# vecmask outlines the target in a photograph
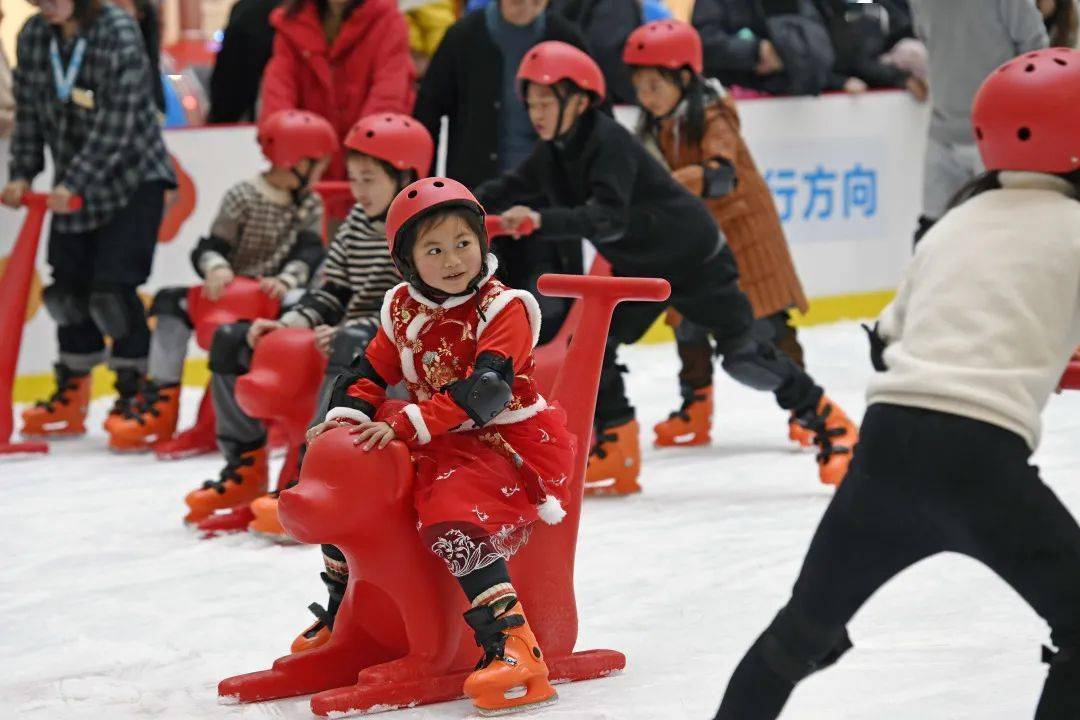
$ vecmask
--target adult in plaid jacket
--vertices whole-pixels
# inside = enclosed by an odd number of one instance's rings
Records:
[[[8,182],[1,195],[4,203],[15,206],[43,167],[44,148],[48,146],[55,171],[49,205],[54,212],[47,253],[54,281],[44,294],[45,306],[57,323],[60,355],[57,365],[57,390],[51,398],[24,413],[24,435],[81,434],[89,392],[89,371],[105,358],[105,335],[112,338],[109,366],[117,371],[120,397],[113,412],[121,412],[135,395],[146,364],[150,335],[136,289],[149,276],[166,192],[177,183],[165,149],[149,84],[149,67],[140,30],[130,15],[101,0],[42,0],[41,13],[28,19],[18,37],[14,83],[17,106]],[[83,197],[83,209],[68,213],[68,200],[75,195]]]

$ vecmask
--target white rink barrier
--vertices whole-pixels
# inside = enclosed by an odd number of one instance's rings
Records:
[[[839,95],[811,98],[754,99],[740,102],[743,131],[776,200],[804,286],[815,305],[808,320],[820,322],[875,313],[897,283],[911,249],[911,237],[920,208],[922,164],[929,110],[901,92],[878,92],[854,97]],[[264,166],[251,125],[165,131],[167,147],[191,182],[184,186],[166,221],[171,238],[159,245],[151,277],[143,290],[148,296],[162,286],[192,284],[198,280],[187,257],[200,236],[207,232],[224,191],[234,182],[259,172]],[[54,324],[40,306],[39,290],[49,277],[43,237],[38,258],[38,275],[19,362],[15,398],[25,400],[38,393],[56,355]],[[20,226],[22,213],[0,210],[0,261],[7,256]],[[616,114],[627,126],[635,123],[636,109],[620,108]],[[8,145],[0,141],[0,173],[6,182]],[[50,171],[39,176],[34,188],[48,191]]]

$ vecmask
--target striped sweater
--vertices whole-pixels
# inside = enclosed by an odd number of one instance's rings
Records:
[[[318,325],[359,324],[367,322],[377,322],[386,292],[401,281],[391,258],[385,239],[385,226],[383,221],[370,219],[358,203],[352,208],[329,247],[326,260],[313,285],[304,295],[295,308],[281,318],[284,325],[296,327],[313,327]]]

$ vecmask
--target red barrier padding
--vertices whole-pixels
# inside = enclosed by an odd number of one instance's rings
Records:
[[[311,708],[318,715],[425,704],[462,697],[462,682],[479,655],[461,615],[467,604],[442,562],[419,543],[411,494],[413,470],[407,446],[395,441],[382,451],[358,452],[346,428],[327,432],[309,448],[298,485],[281,493],[278,515],[289,534],[305,543],[332,543],[341,548],[350,566],[350,581],[328,644],[278,659],[271,669],[230,678],[219,683],[219,695],[249,702],[313,693]],[[625,656],[609,649],[574,653],[578,628],[573,571],[590,432],[606,337],[615,305],[622,300],[664,300],[670,291],[664,280],[549,275],[541,278],[540,287],[545,294],[581,298],[580,325],[569,346],[551,397],[565,408],[578,451],[566,517],[555,527],[537,523],[529,543],[511,562],[512,575],[547,660],[553,682],[598,678],[625,667]]]

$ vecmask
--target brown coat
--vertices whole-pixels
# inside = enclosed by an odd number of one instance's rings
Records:
[[[794,265],[771,193],[739,131],[740,123],[734,104],[728,96],[707,106],[705,136],[699,144],[693,146],[678,139],[685,131],[682,118],[673,116],[660,121],[656,140],[658,147],[676,179],[695,195],[701,196],[704,180],[704,164],[721,157],[735,167],[737,185],[729,195],[704,201],[723,232],[734,253],[740,274],[739,285],[751,300],[756,317],[765,317],[794,307],[806,313],[808,304]]]

